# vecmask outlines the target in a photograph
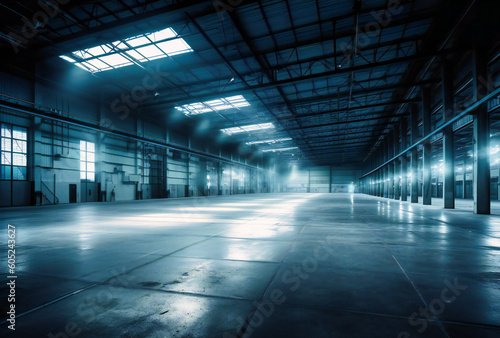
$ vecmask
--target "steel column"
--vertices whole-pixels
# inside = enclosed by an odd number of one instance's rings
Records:
[[[418,153],[416,148],[411,149],[411,180],[410,178],[411,185],[411,189],[410,193],[411,199],[411,203],[418,203]]]
[[[479,214],[490,214],[490,129],[489,116],[486,105],[481,105],[474,113],[473,117],[474,121],[473,128],[473,147],[474,161],[473,166],[474,170],[473,183],[474,213]],[[473,54],[473,81],[474,99],[478,100],[483,98],[489,89],[488,86],[487,62],[483,52],[479,50],[475,50]]]
[[[454,140],[453,125],[448,125],[443,132],[443,151],[444,169],[443,192],[443,200],[444,208],[449,209],[453,209],[455,206],[455,167]],[[443,78],[442,89],[444,120],[448,121],[452,119],[454,115],[453,88],[453,71],[451,63],[444,59],[444,64],[442,70],[442,76]]]
[[[389,188],[388,193],[388,198],[393,200],[394,196],[394,167],[392,163],[391,163],[387,166],[388,174],[388,180],[389,178],[388,185]],[[388,138],[388,158],[390,158],[394,155],[393,149],[394,145],[393,144],[393,135],[389,133]]]
[[[432,205],[432,186],[431,179],[432,181],[431,156],[431,152],[432,150],[430,140],[426,140],[423,145],[423,161],[422,165],[423,169],[423,182],[422,193],[423,205]],[[428,135],[431,130],[431,111],[430,92],[428,88],[423,88],[422,93],[422,108],[423,130],[424,136]]]
[[[399,198],[400,200],[400,181],[401,183],[400,176],[400,163],[399,159],[393,162],[394,168],[394,199],[398,200]],[[393,137],[394,145],[394,155],[398,154],[400,151],[399,143],[400,131],[399,125],[396,124],[394,127]]]
[[[401,201],[407,201],[408,197],[408,192],[407,169],[407,157],[405,152],[401,158]],[[400,119],[401,139],[401,148],[406,150],[407,144],[407,121],[404,117]]]
[[[416,147],[411,150],[411,180],[410,178],[411,185],[411,189],[410,193],[411,197],[411,203],[418,203],[418,153]],[[418,137],[418,112],[417,108],[414,103],[411,107],[410,119],[411,139],[411,145],[416,144]]]

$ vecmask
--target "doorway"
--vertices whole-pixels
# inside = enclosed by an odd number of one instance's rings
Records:
[[[75,184],[70,184],[69,187],[69,203],[76,203],[77,201],[77,185]]]

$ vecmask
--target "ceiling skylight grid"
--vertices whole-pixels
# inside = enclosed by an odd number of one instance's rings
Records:
[[[259,141],[246,142],[247,145],[254,145],[263,144],[267,144],[271,145],[272,144],[284,142],[293,140],[291,139],[293,138],[283,138],[279,139],[275,139]]]
[[[298,149],[298,147],[286,147],[288,148],[284,148],[268,149],[261,151],[263,152],[281,152],[293,150]]]
[[[71,54],[59,56],[64,60],[70,62],[87,71],[94,73],[127,66],[134,64],[134,61],[145,62],[194,51],[171,27],[160,31],[149,33],[97,46],[82,50],[75,51]]]
[[[247,100],[241,95],[234,96],[228,97],[209,101],[186,104],[181,106],[177,106],[176,109],[181,111],[188,115],[196,115],[214,111],[217,111],[231,109],[238,109],[238,108],[250,106]]]
[[[258,124],[242,126],[221,129],[221,131],[229,135],[245,132],[258,131],[262,130],[271,129],[275,126],[271,123],[265,123],[263,124]]]

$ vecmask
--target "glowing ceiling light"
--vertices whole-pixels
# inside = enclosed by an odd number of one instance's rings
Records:
[[[273,124],[271,123],[265,123],[261,124],[258,124],[242,126],[221,129],[221,131],[229,135],[235,134],[238,133],[254,131],[258,131],[263,130],[275,128]]]
[[[73,64],[87,71],[94,73],[114,69],[131,65],[135,62],[145,62],[194,51],[172,28],[167,28],[159,31],[143,34],[114,42],[108,43],[82,50],[78,50],[66,55],[60,55],[60,58]]]
[[[264,152],[281,152],[293,150],[298,149],[298,147],[289,147],[285,148],[281,148],[271,149],[266,149],[262,151]]]
[[[490,149],[490,155],[492,155],[497,154],[500,150],[499,146],[497,144],[494,148]]]
[[[293,139],[291,138],[280,138],[282,139],[277,139],[258,141],[246,142],[247,145],[267,144],[272,144],[276,143],[289,141]]]
[[[227,97],[209,101],[193,103],[175,107],[178,110],[183,111],[187,115],[196,115],[205,113],[210,112],[231,109],[238,109],[238,108],[250,106],[247,100],[241,95],[237,95],[235,96]]]

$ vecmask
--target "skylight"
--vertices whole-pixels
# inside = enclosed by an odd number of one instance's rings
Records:
[[[298,149],[298,147],[287,147],[289,148],[285,148],[269,149],[264,150],[261,152],[281,152],[293,150]]]
[[[221,131],[229,135],[240,133],[244,132],[257,131],[274,128],[274,125],[271,123],[266,123],[262,124],[258,124],[243,126],[221,129]]]
[[[149,33],[82,50],[79,50],[67,55],[61,55],[60,58],[72,63],[81,68],[92,73],[104,71],[131,65],[135,62],[144,62],[175,55],[191,52],[194,50],[171,28],[167,28],[160,31]]]
[[[267,144],[272,144],[276,143],[289,141],[293,139],[291,138],[282,138],[280,139],[273,139],[271,140],[255,141],[245,143],[248,145]]]
[[[208,101],[193,103],[180,106],[176,107],[176,109],[182,111],[187,115],[196,115],[205,113],[215,111],[245,107],[250,105],[245,98],[241,95],[234,96]]]

